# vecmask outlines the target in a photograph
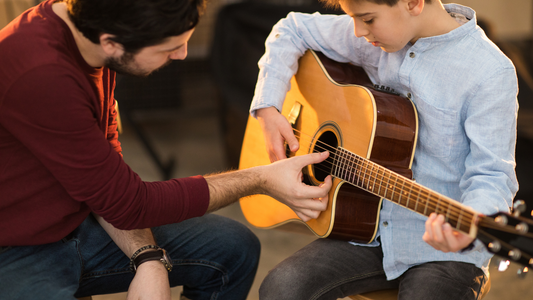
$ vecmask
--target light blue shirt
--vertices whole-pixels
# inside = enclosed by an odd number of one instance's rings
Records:
[[[412,170],[417,182],[435,191],[472,207],[478,212],[488,215],[501,211],[508,211],[518,187],[515,171],[515,153],[518,84],[514,65],[486,36],[476,23],[475,12],[469,8],[454,4],[445,5],[448,12],[457,12],[471,20],[447,34],[419,39],[414,45],[410,43],[401,50],[393,53],[387,53],[371,45],[363,38],[355,37],[352,17],[346,16],[291,13],[274,27],[266,42],[266,52],[259,62],[260,72],[251,109],[252,116],[257,109],[274,106],[281,111],[286,92],[290,89],[290,80],[297,70],[297,60],[309,49],[320,51],[333,60],[363,66],[373,83],[390,87],[405,96],[409,95],[417,108],[419,120],[419,135]],[[384,254],[383,265],[388,279],[395,279],[412,266],[432,261],[460,261],[475,264],[487,273],[491,255],[478,240],[473,249],[460,253],[444,253],[434,249],[422,240],[427,218],[388,201],[384,201],[380,216],[379,233]],[[376,240],[370,246],[378,245]]]

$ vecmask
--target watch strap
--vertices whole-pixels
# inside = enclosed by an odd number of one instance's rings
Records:
[[[148,261],[157,260],[161,262],[169,272],[172,270],[172,265],[168,256],[165,250],[160,248],[158,250],[152,251],[147,251],[140,254],[135,257],[132,261],[132,271],[135,273],[138,267],[143,263]]]

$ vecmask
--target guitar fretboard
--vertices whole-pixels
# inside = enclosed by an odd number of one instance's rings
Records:
[[[340,147],[339,146],[333,160],[332,175],[375,195],[386,199],[420,214],[427,216],[434,212],[445,216],[446,220],[456,229],[470,235],[475,234],[477,214],[460,203],[452,199],[431,190],[378,164]]]

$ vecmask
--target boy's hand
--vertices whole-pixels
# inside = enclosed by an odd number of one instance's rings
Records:
[[[468,235],[454,230],[449,223],[446,223],[443,215],[438,215],[432,212],[425,224],[426,230],[423,236],[423,240],[437,250],[445,252],[456,252],[461,250],[468,246],[474,239]]]
[[[285,117],[279,113],[275,107],[269,107],[267,108],[260,109],[255,113],[260,124],[264,135],[267,151],[271,162],[273,162],[286,158],[286,152],[285,143],[286,141],[293,153],[299,149],[299,145],[298,141],[294,135],[292,127]]]

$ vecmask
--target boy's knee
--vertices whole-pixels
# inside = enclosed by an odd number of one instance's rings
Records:
[[[271,270],[262,283],[259,290],[260,300],[289,299],[293,300],[304,299],[300,297],[305,297],[305,291],[299,291],[303,288],[302,281],[303,279],[298,276],[297,271],[289,268],[276,267],[275,269]]]

